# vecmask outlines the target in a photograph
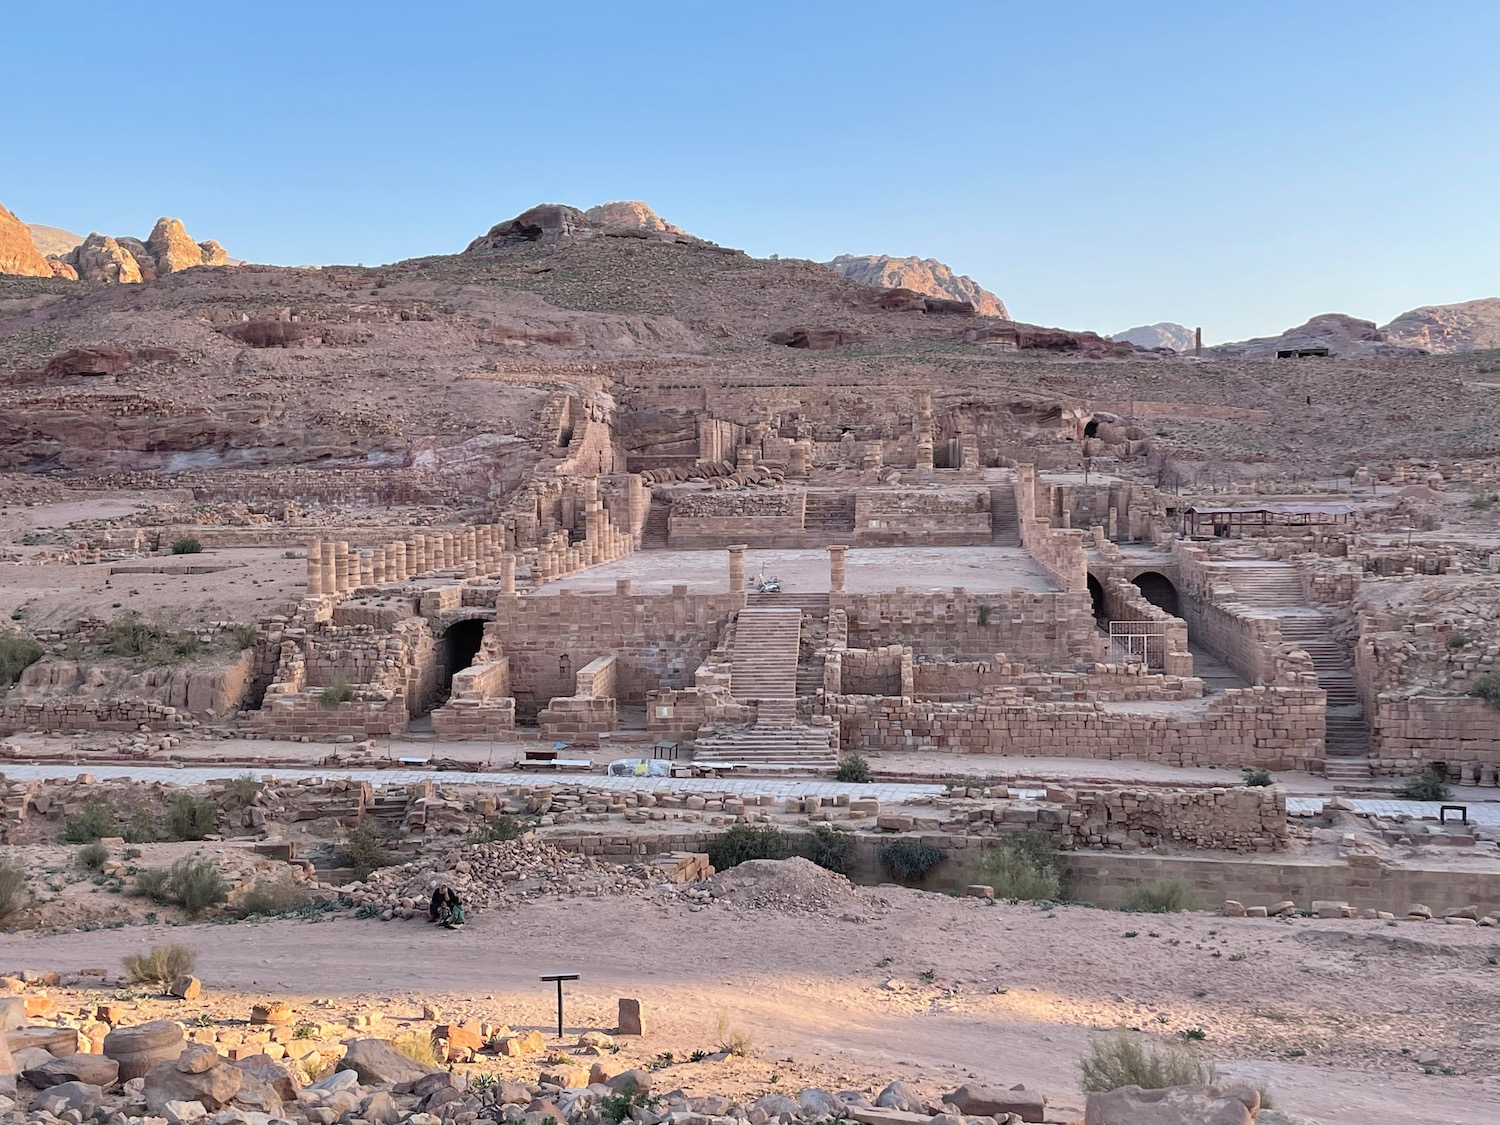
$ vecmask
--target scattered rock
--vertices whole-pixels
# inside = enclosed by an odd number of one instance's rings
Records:
[[[438,1068],[419,1063],[400,1053],[389,1040],[377,1039],[357,1039],[346,1041],[347,1052],[337,1065],[337,1070],[353,1070],[363,1085],[387,1085],[407,1081],[415,1081],[428,1074],[438,1073]]]

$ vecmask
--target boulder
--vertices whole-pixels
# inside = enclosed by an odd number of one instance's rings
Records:
[[[801,1112],[801,1108],[797,1102],[784,1095],[774,1093],[765,1095],[757,1099],[750,1107],[752,1113],[759,1111],[770,1117],[795,1117]]]
[[[23,998],[18,996],[6,996],[0,999],[0,1034],[16,1029],[26,1027],[28,1020],[25,1009],[25,1002]]]
[[[1006,1114],[1017,1114],[1025,1122],[1040,1122],[1044,1120],[1045,1098],[1022,1087],[1002,1090],[976,1084],[964,1084],[951,1094],[945,1096],[943,1100],[957,1107],[964,1115],[1002,1117]]]
[[[1254,1125],[1260,1102],[1258,1091],[1242,1086],[1227,1087],[1179,1086],[1156,1090],[1144,1090],[1137,1086],[1128,1086],[1113,1091],[1090,1094],[1086,1104],[1084,1125]]]
[[[23,1027],[6,1032],[3,1037],[10,1052],[28,1048],[40,1048],[58,1057],[74,1053],[80,1050],[83,1042],[79,1033],[75,1028],[48,1026]]]
[[[533,1030],[502,1038],[496,1047],[500,1054],[512,1057],[532,1056],[544,1053],[546,1049],[546,1041],[540,1032]]]
[[[37,1089],[45,1089],[62,1084],[79,1082],[106,1089],[116,1084],[119,1073],[119,1064],[114,1060],[105,1056],[81,1053],[74,1053],[60,1058],[53,1058],[37,1067],[26,1070],[21,1074],[24,1080]]]
[[[201,980],[190,975],[185,975],[177,978],[173,983],[169,991],[174,998],[190,1001],[196,1000],[201,996],[202,990]]]
[[[359,1084],[359,1076],[354,1070],[338,1070],[322,1079],[308,1084],[304,1090],[323,1093],[333,1093],[355,1089]]]
[[[175,1064],[182,1072],[192,1074],[203,1073],[220,1064],[222,1058],[212,1045],[193,1043],[185,1047],[178,1056]]]
[[[200,1101],[208,1111],[217,1111],[234,1099],[243,1084],[242,1072],[230,1065],[219,1065],[197,1074],[181,1071],[174,1060],[154,1066],[145,1076],[144,1095],[148,1111],[157,1114],[168,1101]]]
[[[46,1107],[51,1106],[57,1098],[65,1102],[64,1109],[76,1110],[85,1117],[89,1117],[103,1102],[103,1090],[97,1085],[75,1081],[70,1081],[45,1088],[37,1099],[37,1104]]]
[[[926,1113],[878,1107],[872,1108],[850,1106],[849,1117],[863,1125],[927,1125],[935,1119]]]
[[[357,1113],[358,1117],[375,1125],[392,1125],[401,1119],[403,1113],[389,1092],[383,1091],[375,1091],[360,1102]]]
[[[621,1093],[635,1095],[649,1095],[652,1089],[652,1075],[647,1071],[636,1068],[625,1070],[608,1079],[605,1083],[613,1093]]]
[[[473,1051],[480,1050],[485,1044],[485,1038],[478,1023],[470,1021],[460,1024],[451,1024],[439,1025],[435,1030],[436,1036],[446,1039],[450,1048],[466,1048]]]
[[[161,1020],[124,1028],[116,1028],[104,1037],[103,1054],[119,1063],[119,1081],[125,1082],[145,1075],[159,1064],[176,1061],[183,1051],[183,1029],[173,1021]]]
[[[439,1072],[438,1068],[417,1062],[400,1053],[389,1040],[378,1039],[356,1039],[346,1041],[346,1054],[337,1064],[337,1070],[351,1070],[356,1073],[361,1084],[374,1086],[416,1081],[425,1075]]]
[[[191,1125],[207,1116],[207,1109],[199,1101],[172,1101],[167,1103],[162,1107],[161,1114],[167,1121],[169,1125]]]
[[[541,1085],[552,1086],[562,1089],[583,1089],[589,1085],[589,1073],[584,1067],[563,1065],[554,1067],[541,1073],[538,1080]]]
[[[31,1047],[33,1048],[24,1048],[13,1052],[12,1057],[15,1067],[14,1073],[21,1073],[31,1069],[40,1067],[54,1058],[52,1054],[44,1049]]]
[[[875,1098],[875,1107],[910,1112],[916,1112],[924,1108],[925,1102],[912,1088],[901,1082],[897,1081],[889,1084]]]
[[[844,1103],[830,1092],[819,1088],[806,1088],[799,1092],[797,1102],[803,1113],[810,1118],[820,1120],[845,1117],[848,1111]]]

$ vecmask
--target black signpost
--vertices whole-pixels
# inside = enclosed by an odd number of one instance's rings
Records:
[[[564,1026],[563,1017],[563,981],[580,980],[580,973],[558,973],[542,975],[539,980],[556,982],[557,990],[557,1018],[558,1038],[562,1039]]]

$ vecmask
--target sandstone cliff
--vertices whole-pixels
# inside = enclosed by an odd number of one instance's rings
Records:
[[[1181,355],[1190,353],[1194,347],[1195,335],[1192,329],[1173,322],[1160,322],[1149,326],[1138,326],[1110,336],[1111,340],[1131,343],[1144,349],[1169,348]]]
[[[45,277],[53,276],[53,272],[45,257],[38,248],[27,226],[19,221],[7,208],[0,204],[0,274]]]
[[[605,227],[659,232],[685,236],[686,231],[661,219],[646,203],[638,201],[615,201],[589,208],[584,214],[586,218]]]
[[[973,305],[979,315],[1011,319],[1003,302],[968,276],[954,274],[950,267],[934,259],[896,258],[884,255],[840,255],[825,266],[846,277],[864,284],[884,288],[901,288],[932,296],[965,301]]]
[[[1380,329],[1392,343],[1423,348],[1432,354],[1446,354],[1500,348],[1500,298],[1491,297],[1453,304],[1420,307],[1402,314]]]
[[[566,245],[599,237],[632,238],[656,241],[694,240],[679,228],[662,221],[647,204],[636,202],[617,202],[600,205],[585,212],[571,206],[559,204],[542,204],[529,209],[514,218],[495,225],[487,233],[472,241],[463,252],[472,255],[485,255],[503,252],[529,245]]]

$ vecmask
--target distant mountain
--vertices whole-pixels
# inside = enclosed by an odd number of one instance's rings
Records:
[[[1500,298],[1491,297],[1446,305],[1425,306],[1403,313],[1380,329],[1391,342],[1421,348],[1435,354],[1443,354],[1500,348]]]
[[[1194,330],[1173,322],[1162,322],[1147,326],[1140,326],[1109,336],[1110,340],[1130,343],[1145,349],[1169,348],[1180,354],[1191,353],[1195,342]]]
[[[86,240],[84,236],[59,228],[31,223],[26,224],[39,251],[44,255],[50,257],[64,257]]]
[[[957,275],[945,264],[934,259],[896,258],[884,255],[841,255],[824,265],[836,272],[857,282],[881,288],[905,288],[929,296],[966,301],[973,305],[979,314],[1009,320],[1010,316],[1002,300],[966,275]]]

